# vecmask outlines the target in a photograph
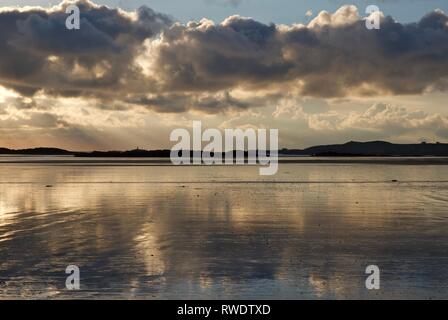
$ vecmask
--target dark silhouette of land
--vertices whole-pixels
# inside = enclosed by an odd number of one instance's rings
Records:
[[[18,149],[16,149],[0,148],[0,154],[17,155],[72,155],[75,153],[73,152],[62,149],[56,148],[52,148],[40,147],[40,148]]]
[[[284,149],[280,150],[279,153],[284,155],[311,156],[376,156],[448,156],[448,144],[442,143],[431,143],[409,144],[395,144],[383,141],[357,142],[352,141],[344,144],[314,146],[303,150],[297,149],[292,150]]]
[[[74,155],[78,157],[159,157],[161,158],[170,157],[170,150],[155,150],[133,149],[135,150],[121,151],[104,151],[82,152],[75,152]]]
[[[325,145],[315,146],[304,149],[283,149],[279,150],[279,155],[288,156],[313,156],[328,157],[332,156],[347,157],[377,157],[381,156],[385,157],[438,156],[448,156],[448,144],[444,143],[397,144],[382,141],[360,142],[353,141],[343,144]],[[102,157],[106,158],[115,157],[134,157],[165,158],[170,157],[171,150],[149,150],[137,149],[125,151],[103,151],[81,152],[71,151],[55,148],[43,148],[21,149],[16,150],[5,148],[0,148],[0,154],[7,155],[71,155],[77,157]],[[246,150],[243,155],[248,156],[248,152]],[[194,152],[190,151],[191,156]],[[234,155],[237,151],[233,151]]]

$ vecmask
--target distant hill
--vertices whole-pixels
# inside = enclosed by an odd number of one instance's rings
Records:
[[[448,156],[448,144],[439,143],[403,144],[395,144],[383,141],[357,142],[352,141],[344,144],[314,146],[303,150],[298,149],[292,150],[284,149],[279,151],[280,154],[287,155],[329,156]]]
[[[0,154],[21,155],[71,155],[74,153],[69,151],[61,149],[55,148],[51,148],[39,147],[41,148],[20,149],[16,149],[0,148]]]
[[[357,142],[352,141],[344,144],[325,145],[315,146],[304,149],[285,149],[279,150],[279,155],[290,156],[385,156],[448,156],[448,144],[442,143],[401,144],[395,144],[383,141]],[[126,151],[105,151],[77,152],[54,148],[42,148],[22,149],[16,150],[4,148],[0,148],[0,154],[21,155],[72,155],[78,157],[170,157],[170,150],[148,150],[138,149]],[[245,152],[246,157],[248,152]]]

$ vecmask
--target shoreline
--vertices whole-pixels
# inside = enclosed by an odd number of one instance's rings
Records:
[[[426,157],[293,157],[279,157],[278,164],[363,164],[396,165],[448,165],[448,157],[431,157]],[[18,156],[11,156],[11,160],[0,156],[0,164],[32,164],[77,165],[126,165],[130,166],[135,165],[157,165],[174,166],[169,158],[161,158],[157,159],[151,158],[113,158],[103,157],[93,158],[91,157],[83,158],[67,156],[55,156],[63,159],[39,159],[40,156],[23,156],[23,160],[18,160]],[[217,164],[213,165],[197,164],[187,164],[175,165],[188,167],[193,166],[248,166],[249,164]],[[260,164],[251,164],[249,166],[260,166]],[[52,156],[41,156],[43,157],[54,157]]]

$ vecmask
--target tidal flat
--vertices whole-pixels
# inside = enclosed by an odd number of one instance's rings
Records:
[[[136,160],[126,158],[124,162],[91,163],[68,157],[0,157],[0,299],[23,298],[83,299],[87,298],[142,299],[363,299],[448,298],[448,167],[439,159],[332,159],[301,159],[289,162],[283,159],[275,176],[259,176],[257,166],[172,166],[162,162],[143,165]],[[367,290],[365,269],[369,265],[377,265],[381,271],[381,290]],[[65,286],[67,265],[77,265],[80,270],[80,291],[69,291]]]

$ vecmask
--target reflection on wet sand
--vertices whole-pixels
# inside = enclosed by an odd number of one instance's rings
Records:
[[[164,299],[169,298],[406,298],[447,298],[448,281],[444,274],[448,259],[448,182],[448,170],[443,166],[387,166],[354,165],[338,166],[283,164],[272,181],[261,181],[256,167],[235,167],[209,168],[60,166],[44,165],[0,165],[0,298],[23,297],[86,298],[91,297]],[[381,291],[365,290],[365,266],[377,264],[382,270]],[[65,286],[65,267],[71,263],[81,268],[81,291],[66,291]]]

